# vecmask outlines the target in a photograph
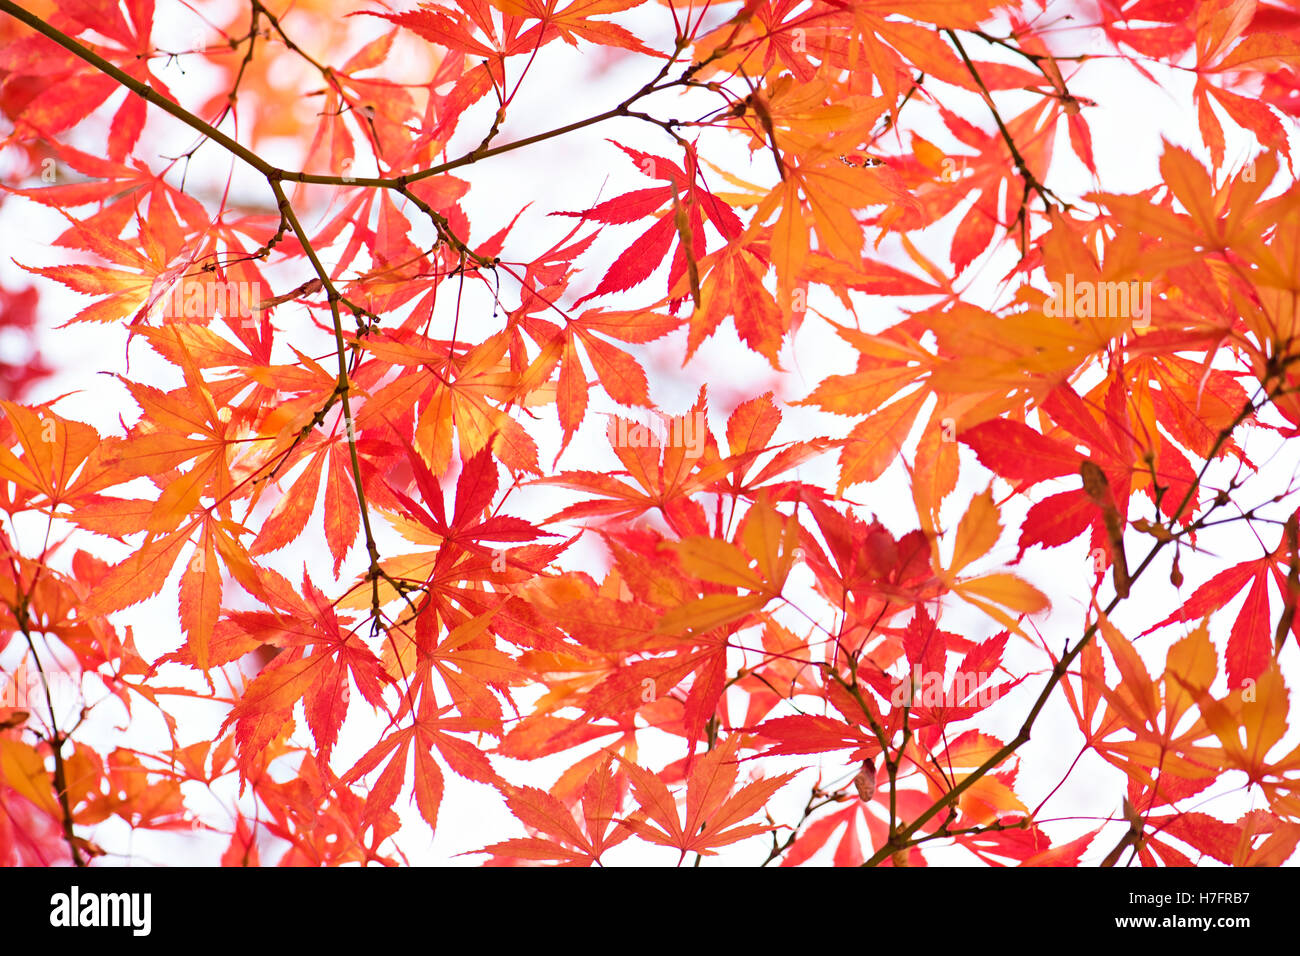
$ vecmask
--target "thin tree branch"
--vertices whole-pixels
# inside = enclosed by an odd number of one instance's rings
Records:
[[[1046,684],[1035,701],[1016,736],[898,833],[890,837],[862,866],[875,866],[906,846],[912,835],[980,779],[999,766],[1029,740],[1036,720],[1071,665],[1100,628],[1101,615],[1109,615],[1123,599],[1117,594],[1086,629],[1081,639],[1057,661]],[[1206,462],[1170,519],[1171,526],[1194,496],[1212,460],[1238,426],[1283,391],[1282,383],[1269,390],[1265,399],[1257,405],[1254,397],[1247,401],[1231,423],[1223,428],[1206,457]],[[1129,580],[1136,581],[1161,551],[1170,543],[1171,539],[1157,540]],[[1220,498],[1210,505],[1207,515],[1221,505]],[[1278,361],[1278,370],[1287,363]]]

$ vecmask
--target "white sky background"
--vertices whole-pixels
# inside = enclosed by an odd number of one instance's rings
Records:
[[[533,202],[510,236],[503,259],[531,259],[572,228],[574,220],[545,213],[579,209],[651,184],[606,137],[680,162],[680,149],[657,127],[627,118],[605,123],[456,171],[473,186],[461,203],[472,225],[471,246],[499,230],[526,202]],[[734,404],[775,388],[778,399],[801,399],[829,374],[852,372],[856,355],[811,311],[782,357],[783,376],[740,343],[729,320],[682,369],[686,329],[639,350],[658,407],[680,415],[708,383],[711,430],[720,436]],[[1070,90],[1099,104],[1086,110],[1103,189],[1131,193],[1157,182],[1161,137],[1192,148],[1199,143],[1189,74],[1155,68],[1163,89],[1139,79],[1123,61],[1096,59],[1076,70],[1063,64]],[[74,391],[56,409],[114,435],[139,414],[123,387],[106,373],[126,373],[123,328],[85,325],[55,329],[89,301],[49,281],[41,284],[41,352],[58,371],[28,396],[33,403]],[[619,102],[653,75],[658,63],[635,55],[606,68],[602,54],[554,42],[539,55],[498,139],[501,144],[600,112]],[[474,864],[484,857],[455,855],[523,832],[495,791],[448,774],[438,830],[432,837],[404,791],[397,807],[405,822],[400,845],[412,863]],[[1054,610],[1039,623],[1053,650],[1081,634],[1092,575],[1085,537],[1065,548],[1031,551],[1016,570],[1053,597]],[[1078,730],[1059,690],[1021,753],[1018,793],[1031,809],[1058,783],[1077,751]],[[0,276],[11,289],[31,281],[9,259],[42,266],[69,261],[68,252],[47,245],[63,229],[61,216],[11,197],[0,204]],[[224,836],[135,833],[111,820],[89,836],[115,854],[111,863],[213,863],[225,845]],[[1118,813],[1126,782],[1121,773],[1090,754],[1043,812],[1043,819]],[[159,596],[117,615],[148,659],[169,652],[183,641],[176,612],[180,563]],[[917,523],[906,474],[897,462],[880,481],[848,490],[864,519],[873,513],[897,536]],[[1179,606],[1166,559],[1154,565],[1112,620],[1130,638]],[[605,413],[620,409],[593,387],[587,418],[556,468],[618,469],[605,437]],[[125,715],[110,702],[78,735],[104,753],[118,745],[149,749],[162,729],[143,707],[125,731]],[[1217,570],[1261,553],[1247,528],[1233,525],[1202,539],[1219,556],[1209,563],[1184,554],[1182,599]],[[1246,453],[1269,469],[1244,491],[1252,505],[1286,486],[1300,454],[1257,429],[1246,437]],[[751,182],[769,183],[775,178],[770,153],[749,154],[738,136],[706,134],[701,154]],[[1015,249],[980,257],[960,279],[971,300],[990,306],[1006,300],[999,281],[1016,263]],[[304,562],[321,590],[338,594],[326,550],[309,536],[268,561],[297,582]],[[1043,681],[1031,677],[989,711],[977,726],[1004,739],[1013,736]],[[788,407],[775,441],[847,433],[856,419]],[[1073,157],[1062,123],[1048,186],[1069,199],[1092,189],[1091,177]],[[608,227],[581,260],[590,290],[617,254],[646,227]],[[590,748],[527,764],[493,758],[507,780],[545,787]],[[374,742],[384,723],[355,714],[345,726],[333,761],[342,772]],[[232,165],[218,147],[206,145],[189,175],[209,209]],[[990,478],[964,447],[961,484],[944,505],[944,527],[954,528],[970,499]],[[655,48],[670,48],[673,26],[665,8],[649,7],[617,18]],[[855,296],[862,329],[879,330],[896,322],[901,310],[933,301]],[[505,512],[536,520],[574,499],[567,491],[537,488],[514,493]],[[190,131],[152,109],[143,141],[169,156],[190,148]],[[183,744],[214,735],[222,716],[219,708],[175,702]],[[193,19],[182,7],[161,4],[153,42],[168,49],[187,46]],[[138,338],[130,349],[131,376],[164,388],[181,382]],[[1024,505],[1003,508],[1004,539],[970,571],[989,570],[1013,559]],[[154,68],[185,104],[198,103],[204,70],[157,63]],[[933,88],[957,114],[987,130],[994,124],[979,97],[935,83]],[[489,125],[495,101],[468,112],[447,153],[453,157],[476,145]],[[968,204],[914,240],[936,263],[946,264],[948,243]],[[607,855],[607,863],[675,863],[677,852],[631,840]],[[553,405],[526,426],[539,444],[542,469],[548,470],[560,444]],[[943,619],[944,627],[979,641],[1001,628],[969,608],[955,607]],[[786,787],[771,804],[778,822],[797,820],[814,776],[811,772]],[[302,309],[281,306],[274,314],[280,361],[292,361],[286,342],[301,345]],[[963,152],[924,108],[909,104],[903,124],[944,148]],[[791,576],[789,596],[829,627],[832,616],[811,594],[811,574],[799,566]],[[608,308],[632,308],[662,296],[667,267],[629,294],[599,300]],[[1162,672],[1165,649],[1184,632],[1173,626],[1137,643],[1153,674]],[[756,837],[704,863],[754,864],[765,858],[769,840]],[[599,574],[606,560],[595,540],[585,540],[565,554],[564,564]],[[646,105],[657,116],[695,117],[718,104],[706,98],[695,109],[664,93]],[[658,744],[646,733],[640,761],[653,769],[682,756],[678,738]],[[834,489],[837,475],[834,451],[800,468],[800,479]],[[1012,639],[1006,664],[1013,673],[1045,666],[1042,653]],[[235,165],[233,195],[271,203],[260,178]],[[310,279],[310,266],[301,262],[267,274],[278,293]],[[491,316],[491,298],[468,282],[460,320]],[[1239,792],[1196,808],[1232,822],[1248,806]],[[1099,51],[1089,29],[1061,31],[1059,53]],[[1096,826],[1094,820],[1064,820],[1043,825],[1056,840],[1070,839]],[[1004,119],[1018,114],[1039,99],[1030,93],[996,93]],[[1229,164],[1253,151],[1253,138],[1226,123]],[[839,753],[822,756],[823,781],[843,781],[854,772]],[[1123,824],[1096,839],[1083,862],[1095,864],[1114,845]],[[813,294],[809,307],[852,324],[830,295]],[[291,15],[282,22],[297,43],[314,53],[312,33]],[[118,561],[130,551],[73,536],[72,543]],[[92,153],[103,140],[92,119],[72,142]],[[364,548],[356,546],[340,574],[345,583],[364,570]],[[432,335],[450,335],[453,297],[445,296]],[[30,554],[45,525],[18,526],[19,541]],[[795,768],[816,758],[792,757],[764,762],[769,772]],[[879,254],[913,273],[892,237]],[[1004,59],[974,38],[966,47],[976,60]],[[973,857],[930,848],[931,862],[966,863]],[[379,533],[380,551],[387,556],[406,550],[394,535]],[[292,169],[300,162],[293,148],[263,154]],[[1289,641],[1282,661],[1294,690],[1297,652]],[[1210,632],[1221,649],[1233,616],[1225,613]],[[308,230],[322,222],[324,210],[297,207]],[[1039,497],[1075,486],[1066,478],[1038,488]],[[502,299],[509,307],[517,302],[515,282],[503,280]],[[229,827],[228,810],[212,804],[211,823]],[[382,31],[383,21],[355,18],[370,37]],[[1231,773],[1209,793],[1220,793],[1244,779]],[[1131,565],[1147,546],[1135,539],[1128,545]],[[381,73],[402,62],[400,43]],[[297,738],[310,744],[305,721],[298,720]],[[417,245],[428,231],[412,216]],[[264,862],[282,849],[267,839]],[[1277,530],[1263,529],[1265,545],[1275,545]],[[179,684],[187,675],[176,669],[164,677]],[[512,80],[523,58],[507,65]],[[314,109],[313,100],[284,108]],[[356,175],[372,173],[359,159]]]

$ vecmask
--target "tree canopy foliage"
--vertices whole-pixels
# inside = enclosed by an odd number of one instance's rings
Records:
[[[1288,453],[1300,427],[1300,203],[1289,142],[1300,110],[1300,3],[1247,0],[932,0],[436,0],[400,10],[378,2],[0,1],[0,105],[6,203],[24,203],[34,228],[4,246],[48,298],[79,293],[81,306],[44,339],[46,364],[86,323],[115,328],[133,359],[113,381],[116,429],[76,420],[52,401],[0,400],[0,860],[9,863],[121,863],[132,830],[220,833],[224,865],[402,863],[430,831],[457,827],[444,799],[457,777],[501,795],[512,825],[469,851],[487,865],[595,865],[662,851],[664,861],[913,865],[962,859],[997,865],[1280,865],[1300,841],[1300,762],[1286,674],[1300,638],[1300,503]],[[479,177],[574,136],[630,187],[583,207],[484,203]],[[1096,117],[1125,110],[1125,90],[1165,85],[1194,115],[1200,141],[1166,141],[1145,165],[1093,151]],[[180,624],[170,650],[143,653],[122,612],[161,601]],[[813,329],[833,332],[844,366],[803,385],[793,344]],[[590,73],[567,88],[546,65],[567,54]],[[735,371],[753,355],[771,372],[758,387]],[[34,292],[2,295],[30,326]],[[60,249],[57,265],[33,264],[42,243]],[[116,746],[92,731],[126,727]]]

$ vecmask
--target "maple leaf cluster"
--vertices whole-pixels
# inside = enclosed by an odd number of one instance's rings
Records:
[[[1250,0],[1147,0],[1038,6],[1018,0],[744,0],[432,0],[407,9],[312,0],[211,5],[0,0],[0,95],[9,200],[40,213],[58,263],[36,265],[37,243],[13,249],[41,289],[84,298],[54,335],[113,330],[132,357],[104,388],[114,409],[101,426],[77,420],[60,399],[0,402],[0,858],[7,863],[116,862],[132,829],[217,834],[223,865],[406,863],[413,832],[447,834],[454,787],[490,788],[517,824],[498,840],[458,847],[490,865],[597,865],[661,853],[670,864],[720,855],[766,864],[915,865],[965,859],[996,865],[1281,865],[1300,844],[1300,765],[1286,676],[1300,641],[1300,487],[1277,466],[1300,431],[1300,201],[1289,143],[1300,108],[1300,7]],[[1092,138],[1097,118],[1125,109],[1093,87],[1097,67],[1156,88],[1168,72],[1188,73],[1199,143],[1160,145],[1157,178],[1139,192],[1119,191]],[[590,203],[485,204],[478,170],[578,136],[633,188]],[[609,108],[558,123],[521,105],[566,57],[598,71]],[[177,623],[170,647],[142,650],[127,619],[143,601]],[[803,378],[795,343],[830,334],[844,363]],[[1024,745],[1047,734],[1075,763],[1047,783]],[[1100,771],[1109,802],[1064,810],[1080,766]],[[0,293],[5,321],[32,326],[35,293]],[[757,388],[739,371],[752,357],[771,379]],[[1050,702],[1074,722],[1039,721]]]

